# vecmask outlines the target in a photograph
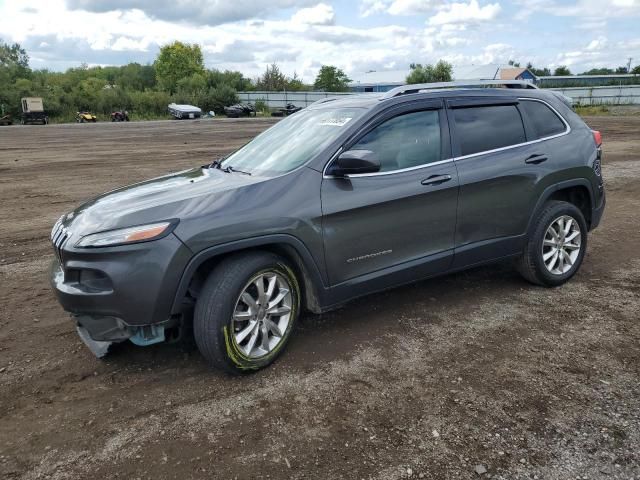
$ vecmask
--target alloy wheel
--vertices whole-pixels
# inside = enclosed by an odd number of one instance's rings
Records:
[[[275,349],[283,339],[291,321],[292,307],[292,298],[291,287],[285,277],[276,272],[264,272],[253,277],[245,286],[236,303],[232,321],[232,328],[235,342],[244,355],[253,359],[263,357]]]
[[[548,271],[555,275],[562,275],[570,271],[580,254],[581,248],[581,232],[579,224],[573,217],[566,215],[562,215],[551,222],[545,234],[542,247],[542,256],[543,262]]]

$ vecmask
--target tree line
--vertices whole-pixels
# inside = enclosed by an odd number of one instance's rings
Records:
[[[614,69],[605,67],[601,68],[595,68],[576,74],[580,76],[589,75],[602,75],[625,74],[633,74],[640,75],[640,64],[632,68],[628,65],[626,66],[620,66]],[[530,70],[535,76],[568,76],[573,75],[569,68],[565,65],[559,66],[552,71],[548,67],[540,68],[534,67],[530,62],[526,64],[526,68]],[[520,63],[510,59],[509,65],[516,67],[521,67]]]
[[[133,118],[142,119],[157,118],[166,115],[168,103],[184,103],[196,105],[206,111],[223,112],[224,107],[239,102],[237,91],[325,91],[334,92],[347,91],[351,79],[339,68],[329,65],[321,65],[313,84],[306,84],[294,72],[293,76],[286,76],[276,63],[267,66],[263,74],[252,80],[238,71],[211,69],[205,68],[201,47],[176,41],[162,47],[154,63],[149,65],[131,63],[122,66],[90,67],[85,64],[62,72],[56,72],[45,69],[34,70],[29,67],[29,55],[18,43],[9,44],[0,41],[0,113],[20,116],[20,98],[28,96],[43,97],[45,108],[50,118],[60,121],[71,121],[77,111],[90,111],[99,115],[108,115],[115,110],[127,109]],[[406,83],[426,83],[452,80],[452,64],[441,60],[434,64],[411,64]],[[566,66],[557,67],[552,74],[549,68],[536,68],[530,62],[525,66],[537,76],[554,76],[572,75]],[[640,73],[640,65],[632,69],[623,66],[616,69],[602,68],[590,70],[582,74]],[[521,63],[511,60],[509,64],[518,68]]]
[[[166,116],[168,103],[184,103],[196,105],[206,111],[213,110],[220,115],[225,107],[239,102],[237,91],[308,91],[312,90],[333,91],[346,91],[351,80],[338,67],[322,65],[313,84],[306,84],[295,74],[290,77],[284,74],[276,64],[269,65],[261,76],[255,79],[248,78],[240,72],[205,68],[200,46],[177,42],[162,47],[155,62],[149,65],[132,63],[122,66],[90,67],[85,64],[62,72],[56,72],[45,69],[30,69],[28,53],[18,43],[8,44],[0,41],[0,113],[19,117],[21,113],[20,98],[30,96],[42,97],[49,118],[60,121],[72,121],[77,111],[87,111],[105,116],[116,110],[128,110],[134,119],[148,119]]]

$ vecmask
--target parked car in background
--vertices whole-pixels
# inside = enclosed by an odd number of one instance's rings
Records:
[[[89,112],[85,111],[81,111],[76,113],[76,122],[79,123],[85,123],[87,122],[94,123],[97,121],[97,117],[93,114]]]
[[[269,365],[285,348],[302,310],[322,313],[357,297],[411,282],[500,260],[514,260],[525,280],[547,287],[562,285],[577,273],[585,256],[589,231],[598,226],[606,204],[601,168],[601,138],[557,96],[516,81],[483,82],[512,88],[458,88],[455,83],[400,86],[382,95],[350,96],[323,100],[281,121],[221,161],[125,187],[95,198],[57,220],[51,235],[56,256],[50,280],[61,305],[72,314],[82,338],[95,354],[103,356],[111,343],[129,340],[140,346],[193,334],[200,351],[211,365],[233,373],[253,371]]]
[[[200,118],[202,114],[202,110],[198,107],[191,105],[170,103],[168,106],[168,111],[174,118],[179,119],[191,119]]]
[[[254,105],[250,103],[246,103],[244,104],[241,103],[233,105],[224,108],[225,115],[230,118],[249,117],[253,116],[254,118],[256,115],[256,111]]]
[[[8,114],[0,117],[0,125],[3,126],[11,125],[13,124],[13,120],[11,115],[9,114]]]
[[[116,111],[111,113],[111,121],[114,122],[120,122],[127,121],[127,122],[130,120],[128,114],[129,113],[125,110],[120,110],[122,111]]]
[[[301,110],[302,110],[302,107],[295,106],[295,105],[291,103],[287,103],[284,107],[270,114],[274,117],[283,117],[288,116]]]
[[[48,124],[49,119],[44,109],[42,98],[38,97],[23,97],[21,100],[22,113],[21,122],[23,125],[30,124],[40,124],[44,125]]]

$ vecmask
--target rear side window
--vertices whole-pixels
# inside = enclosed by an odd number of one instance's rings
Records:
[[[441,160],[441,140],[439,114],[439,110],[429,110],[400,115],[384,122],[376,127],[359,140],[351,149],[358,150],[369,150],[375,152],[381,164],[381,171],[391,171],[424,165]]]
[[[497,105],[491,106],[460,108],[452,110],[456,125],[456,131],[460,144],[462,156],[514,145],[526,142],[526,137],[522,119],[515,105]]]
[[[566,132],[566,126],[554,111],[542,102],[527,100],[520,101],[520,107],[523,115],[527,117],[530,123],[533,128],[536,139],[547,137],[560,134]]]

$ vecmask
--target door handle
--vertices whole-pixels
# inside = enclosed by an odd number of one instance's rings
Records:
[[[423,180],[422,179],[421,184],[426,186],[433,185],[440,185],[438,184],[444,183],[451,180],[453,178],[449,175],[433,175]]]
[[[534,154],[525,159],[525,163],[528,164],[536,164],[536,165],[544,162],[548,160],[548,157],[544,154]]]

